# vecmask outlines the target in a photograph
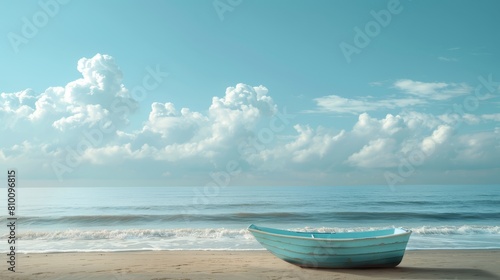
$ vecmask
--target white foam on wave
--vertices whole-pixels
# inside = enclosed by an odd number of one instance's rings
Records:
[[[27,231],[18,233],[17,237],[21,240],[89,240],[112,239],[124,240],[129,239],[142,239],[153,238],[172,239],[188,237],[194,238],[209,239],[235,238],[240,237],[247,239],[252,237],[246,229],[236,229],[214,228],[201,229],[185,228],[180,229],[118,229],[110,230],[106,229],[92,230],[71,229],[59,231]]]
[[[245,228],[234,229],[218,228],[182,228],[178,229],[101,229],[89,230],[75,229],[48,231],[18,231],[19,253],[68,252],[142,251],[169,250],[259,250],[263,248]],[[500,248],[500,226],[461,225],[463,226],[423,226],[410,228],[413,232],[407,248],[411,250],[426,249],[483,249]],[[292,230],[328,232],[340,232],[382,229],[377,227],[351,228],[311,228],[297,228]]]
[[[19,240],[88,240],[111,239],[125,240],[128,239],[142,239],[153,238],[172,239],[190,237],[190,238],[209,239],[241,238],[248,239],[252,238],[249,232],[245,229],[207,228],[181,228],[177,229],[101,229],[91,230],[73,229],[50,231],[20,231],[17,236]],[[485,234],[492,235],[500,235],[500,226],[460,225],[462,226],[427,226],[413,227],[409,228],[417,235],[481,235]],[[306,227],[304,228],[295,228],[290,230],[301,231],[334,232],[344,232],[361,231],[382,229],[386,227],[367,227],[345,228],[329,228],[325,227],[317,228]],[[9,237],[5,234],[1,238]]]
[[[500,226],[488,226],[466,225],[461,226],[424,226],[413,228],[412,227],[412,231],[417,234],[428,235],[468,235],[485,234],[489,234],[500,235]]]
[[[469,225],[461,225],[457,226],[426,226],[408,227],[414,234],[425,235],[470,235],[487,234],[500,235],[500,226]],[[299,231],[306,231],[329,232],[337,232],[339,233],[344,232],[367,231],[383,229],[388,227],[364,227],[342,228],[331,228],[327,227],[315,228],[307,227],[305,228],[297,228],[292,230]]]

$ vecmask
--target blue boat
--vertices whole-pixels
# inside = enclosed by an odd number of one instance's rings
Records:
[[[376,267],[395,267],[402,261],[411,231],[403,228],[393,228],[373,231],[353,232],[336,233],[302,232],[291,231],[258,226],[251,224],[248,229],[260,244],[277,257],[288,262],[301,267],[318,268],[353,268]]]

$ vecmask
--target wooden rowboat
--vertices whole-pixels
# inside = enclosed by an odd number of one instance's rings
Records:
[[[277,257],[283,260],[301,267],[322,268],[350,268],[373,267],[395,267],[401,262],[404,255],[407,243],[412,231],[401,228],[395,228],[371,231],[336,233],[300,232],[277,229],[257,226],[252,224],[247,228],[260,244]]]

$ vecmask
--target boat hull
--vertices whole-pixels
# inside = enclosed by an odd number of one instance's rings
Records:
[[[260,244],[273,254],[279,258],[290,263],[303,267],[322,268],[351,268],[374,267],[395,267],[402,261],[411,231],[403,229],[392,229],[375,231],[352,233],[338,233],[294,232],[262,227],[251,225],[248,229]]]

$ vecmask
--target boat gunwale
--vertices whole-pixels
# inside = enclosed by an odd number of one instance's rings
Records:
[[[342,242],[359,241],[363,240],[378,239],[383,239],[412,234],[411,230],[400,227],[396,228],[391,228],[383,229],[381,230],[395,229],[393,230],[399,229],[405,231],[401,233],[395,233],[387,235],[376,236],[372,237],[350,238],[321,238],[302,236],[296,236],[284,234],[272,233],[259,229],[261,227],[255,226],[257,225],[251,224],[247,229],[252,232],[258,232],[262,234],[269,235],[273,236],[305,240],[323,241],[338,242],[336,241]],[[298,233],[308,233],[315,234],[315,233],[324,234],[317,232],[309,232],[295,232]],[[282,230],[287,232],[294,233],[294,231]],[[257,227],[252,229],[251,226]],[[363,231],[366,232],[371,232],[369,231]],[[373,231],[378,231],[377,229]],[[358,232],[363,232],[362,230]]]

